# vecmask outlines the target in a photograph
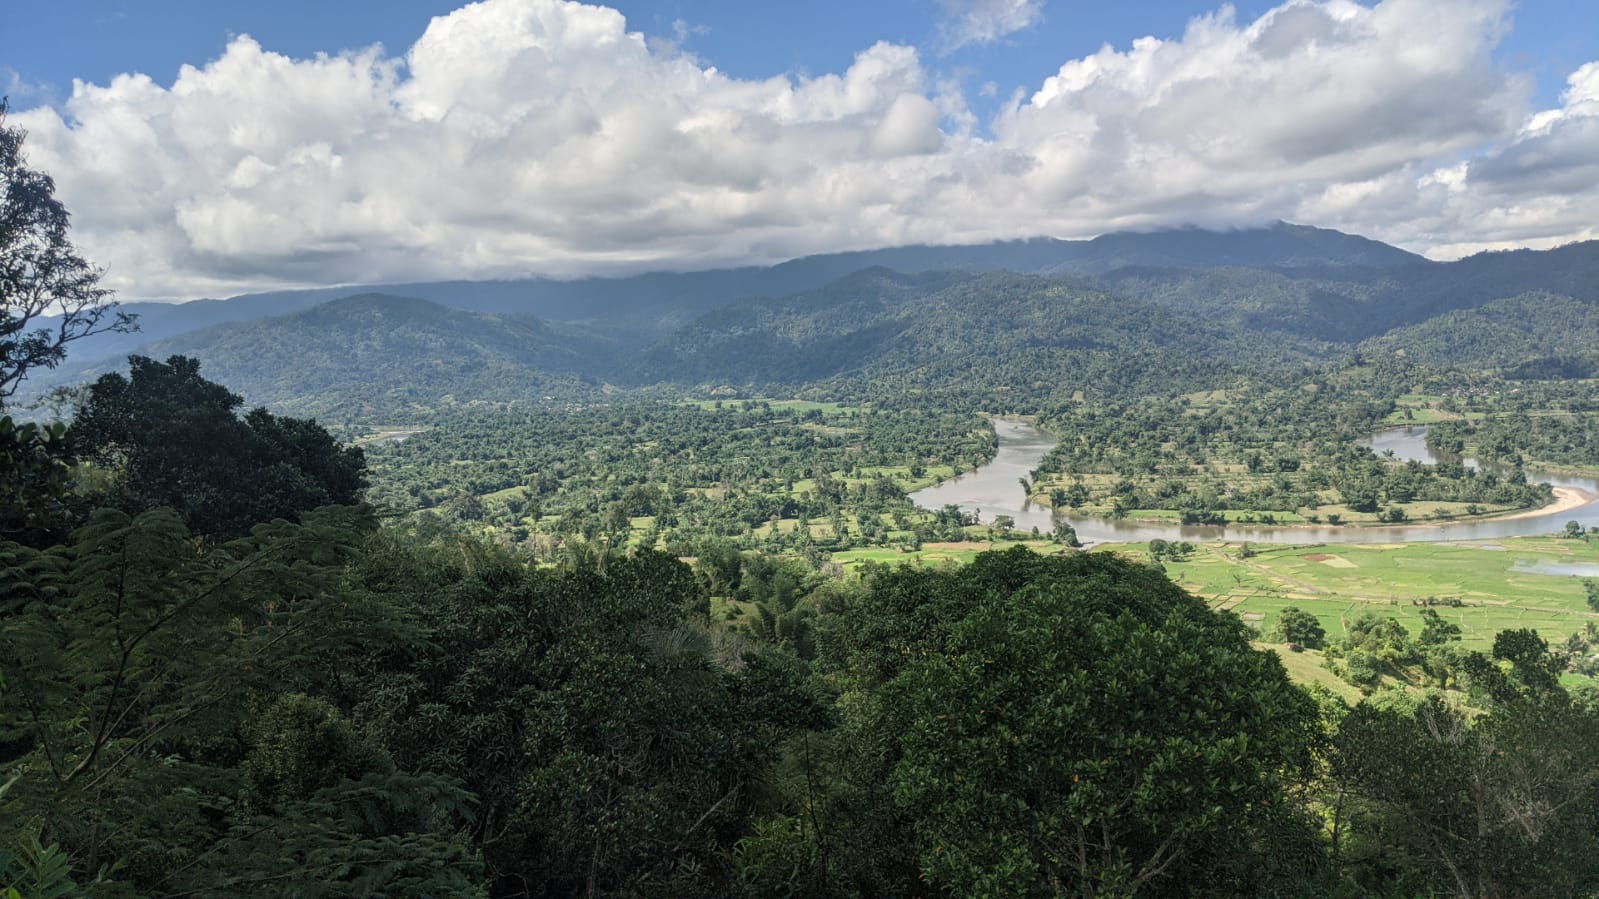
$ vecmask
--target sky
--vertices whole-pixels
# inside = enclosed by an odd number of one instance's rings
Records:
[[[547,0],[486,0],[468,5],[422,0],[279,0],[273,4],[182,0],[58,0],[20,5],[0,21],[0,87],[11,99],[7,125],[25,128],[29,164],[49,172],[73,215],[75,241],[125,299],[215,296],[280,287],[542,274],[562,277],[775,262],[801,255],[915,243],[950,244],[1039,236],[1074,238],[1175,226],[1244,227],[1285,220],[1363,234],[1442,260],[1490,249],[1546,247],[1599,236],[1599,4],[1589,0],[1331,0],[1106,3],[1075,0],[821,0],[795,5],[711,0],[621,0],[609,6]]]

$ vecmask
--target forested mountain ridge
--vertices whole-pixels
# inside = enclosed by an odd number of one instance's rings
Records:
[[[1037,378],[1078,378],[1101,362],[1127,369],[1143,353],[1159,353],[1178,365],[1184,359],[1220,360],[1247,350],[1262,364],[1292,361],[1294,352],[1279,345],[1256,344],[1250,335],[1231,333],[1170,309],[1109,294],[1081,280],[1001,272],[906,275],[877,268],[851,275],[820,290],[775,301],[747,301],[708,313],[643,353],[634,381],[686,384],[802,383],[857,376],[867,381],[908,378],[931,390],[959,383],[1030,383]]]
[[[1205,269],[1177,269],[1134,266],[1096,276],[1095,281],[1103,289],[1164,307],[1175,308],[1200,320],[1233,331],[1257,331],[1286,334],[1298,338],[1335,344],[1367,337],[1376,298],[1391,286],[1380,270],[1350,268],[1325,274],[1257,268],[1225,267]]]
[[[1058,379],[1066,372],[1117,371],[1145,352],[1161,367],[1247,354],[1259,364],[1299,360],[1309,352],[1201,321],[1189,312],[1117,296],[1078,279],[999,272],[938,272],[907,274],[880,267],[853,273],[814,291],[773,299],[742,300],[704,313],[650,346],[635,351],[629,338],[598,327],[452,309],[419,298],[372,294],[343,298],[284,316],[218,325],[147,344],[141,352],[159,359],[179,354],[198,358],[255,404],[327,420],[404,420],[451,403],[593,399],[601,386],[802,384],[844,377],[912,379],[930,386]],[[66,365],[38,383],[73,383],[121,366],[120,358],[89,366]]]
[[[745,300],[705,313],[644,351],[632,372],[641,381],[746,381],[754,378],[799,383],[860,369],[868,358],[880,352],[910,324],[906,316],[915,310],[909,304],[920,300],[929,307],[943,289],[972,276],[951,272],[908,276],[879,266],[850,274],[822,288],[783,298]]]
[[[454,402],[568,401],[596,396],[599,385],[593,380],[614,352],[614,343],[579,327],[542,322],[527,316],[499,316],[455,310],[417,298],[365,294],[335,300],[300,312],[249,322],[223,324],[150,344],[152,356],[187,355],[202,359],[208,371],[239,385],[251,403],[332,420],[369,416],[404,418],[407,412],[423,413]]]
[[[1250,267],[1296,268],[1318,266],[1342,267],[1347,266],[1383,267],[1399,265],[1428,264],[1424,258],[1376,240],[1327,229],[1280,222],[1265,228],[1222,231],[1192,227],[1143,233],[1119,232],[1102,235],[1086,242],[1068,259],[1047,270],[1051,272],[1106,272],[1131,266],[1177,268]]]
[[[1471,364],[1506,369],[1542,370],[1558,360],[1574,361],[1585,360],[1590,372],[1599,355],[1599,302],[1579,300],[1565,295],[1535,289],[1473,308],[1448,312],[1413,325],[1396,329],[1362,344],[1363,351],[1402,354],[1415,361],[1434,364]],[[1561,377],[1592,376],[1572,372]]]
[[[469,311],[526,314],[548,320],[596,323],[644,342],[659,338],[704,312],[737,300],[760,296],[777,297],[813,290],[854,272],[877,267],[908,273],[951,270],[1066,274],[1108,271],[1127,266],[1205,268],[1219,265],[1297,267],[1312,265],[1330,267],[1426,263],[1419,257],[1375,241],[1330,230],[1280,223],[1273,226],[1220,232],[1197,229],[1110,234],[1082,242],[1041,238],[962,246],[912,246],[808,256],[773,265],[565,280],[534,278],[491,281],[420,282],[278,291],[183,303],[127,302],[125,309],[141,316],[141,334],[101,333],[82,340],[73,348],[76,362],[123,356],[153,341],[212,325],[284,314],[365,291],[414,297]]]
[[[1483,253],[1450,263],[1419,261],[1393,266],[1345,265],[1341,266],[1169,268],[1132,266],[1099,275],[1095,280],[1106,289],[1163,305],[1175,306],[1232,329],[1272,331],[1338,343],[1355,343],[1457,311],[1473,309],[1506,298],[1535,291],[1590,303],[1599,302],[1599,242],[1587,242],[1550,250]]]
[[[194,355],[253,402],[326,418],[399,420],[466,397],[496,403],[548,396],[558,401],[591,399],[599,386],[803,384],[862,375],[908,387],[1037,384],[1174,365],[1215,372],[1214,361],[1264,372],[1300,362],[1337,359],[1355,350],[1406,353],[1429,363],[1587,372],[1599,354],[1599,330],[1589,326],[1599,295],[1599,241],[1542,251],[1487,253],[1451,263],[1432,263],[1363,238],[1289,225],[1231,233],[1184,231],[1108,236],[1087,242],[1030,241],[961,248],[907,248],[808,258],[774,267],[574,282],[460,282],[410,286],[416,294],[364,294],[274,316],[227,322],[177,334],[187,307],[148,309],[145,334],[90,337],[137,345],[143,355]],[[325,299],[337,290],[252,296],[195,305],[204,320]],[[121,367],[122,355],[97,360],[91,347],[76,347],[68,365],[28,385],[33,393]],[[814,282],[811,288],[734,295],[737,291]],[[530,305],[551,311],[551,318],[508,311]],[[1086,273],[1067,277],[1058,272],[1076,265]],[[1198,264],[1213,248],[1215,265]]]

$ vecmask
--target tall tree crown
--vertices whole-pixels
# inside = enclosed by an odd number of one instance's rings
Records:
[[[32,368],[57,366],[65,357],[67,343],[100,331],[134,329],[134,316],[120,310],[108,290],[100,286],[102,271],[81,256],[69,238],[69,213],[55,194],[55,183],[46,173],[27,167],[23,147],[25,131],[5,124],[7,104],[0,98],[0,407],[13,395]]]

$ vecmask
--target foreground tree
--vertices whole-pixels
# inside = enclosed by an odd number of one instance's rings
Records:
[[[8,416],[0,416],[0,540],[11,540],[38,546],[64,535],[68,518],[69,494],[72,483],[72,453],[66,437],[66,429],[58,423],[46,426],[35,423],[16,423]]]
[[[100,271],[79,256],[68,238],[68,213],[55,195],[51,178],[25,165],[22,130],[5,125],[6,103],[0,98],[0,412],[32,369],[57,365],[64,359],[67,343],[99,331],[132,329],[134,318],[117,310],[107,291],[98,286]],[[39,545],[48,537],[60,537],[66,529],[63,507],[72,454],[61,430],[30,423],[18,423],[0,414],[0,539],[13,539]]]
[[[240,418],[241,397],[200,376],[198,360],[174,355],[164,363],[133,355],[128,376],[107,373],[88,388],[70,432],[85,460],[95,463],[109,476],[105,499],[128,512],[164,506],[176,510],[190,529],[210,537],[241,537],[251,526],[325,505],[347,505],[356,502],[365,484],[365,460],[359,447],[342,447],[315,421],[277,417],[260,408]]]
[[[382,749],[369,745],[324,704],[281,693],[295,674],[334,651],[350,624],[379,613],[338,591],[343,565],[374,525],[361,509],[327,509],[307,516],[303,525],[280,522],[259,528],[250,537],[218,546],[196,541],[168,509],[130,516],[103,509],[66,544],[43,552],[0,542],[0,657],[6,665],[0,699],[0,764],[9,782],[0,797],[0,857],[10,848],[50,847],[79,882],[95,880],[105,895],[371,895],[468,895],[480,868],[458,828],[470,798],[446,777],[400,772]]]
[[[768,826],[743,846],[746,876],[761,892],[809,895],[919,895],[1006,896],[1173,894],[1280,895],[1286,882],[1311,883],[1319,857],[1310,821],[1289,808],[1282,786],[1285,776],[1304,763],[1315,707],[1288,680],[1276,656],[1251,650],[1248,629],[1230,615],[1215,613],[1148,567],[1099,553],[1047,558],[1019,549],[985,555],[958,571],[899,570],[880,577],[827,635],[834,658],[841,656],[854,687],[839,703],[845,722],[826,752],[840,761],[815,773],[836,779],[822,788],[803,780],[788,822]]]
[[[778,740],[824,714],[805,686],[802,669],[778,653],[749,653],[727,665],[712,658],[710,637],[697,625],[705,598],[691,569],[676,560],[649,551],[611,560],[604,569],[530,569],[516,556],[474,541],[449,536],[424,544],[390,537],[378,541],[351,574],[352,588],[383,596],[388,611],[350,656],[307,670],[306,690],[324,693],[374,736],[402,769],[440,774],[459,781],[478,798],[469,826],[495,896],[728,896],[730,850],[762,789],[761,776]],[[413,621],[415,630],[378,640],[376,630]]]
[[[1254,891],[1238,864],[1264,831],[1279,826],[1280,775],[1304,744],[1310,706],[1288,682],[1275,658],[1250,650],[1246,630],[1234,618],[1214,614],[1167,582],[1091,556],[1091,563],[1038,567],[1002,601],[979,602],[954,628],[944,651],[914,663],[890,685],[889,696],[912,713],[896,775],[896,797],[926,841],[920,864],[930,879],[962,895],[1084,894],[1162,892],[1193,880],[1173,875],[1203,870],[1219,892]]]
[[[31,369],[56,367],[65,357],[68,342],[102,331],[132,329],[134,316],[119,311],[108,290],[99,286],[101,271],[79,255],[68,236],[69,216],[63,204],[54,196],[54,182],[48,175],[27,167],[23,151],[24,131],[5,125],[6,103],[0,99],[0,407],[14,394]]]
[[[1440,694],[1422,698],[1401,697],[1362,703],[1341,723],[1332,760],[1334,777],[1367,808],[1352,828],[1343,866],[1349,879],[1365,894],[1480,897],[1593,895],[1599,884],[1599,826],[1593,813],[1599,798],[1599,717],[1570,697],[1557,681],[1564,662],[1531,630],[1507,630],[1496,637],[1491,657],[1472,653],[1462,665],[1471,686],[1489,712],[1476,717]]]

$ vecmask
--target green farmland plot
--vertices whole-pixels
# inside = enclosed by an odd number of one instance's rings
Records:
[[[889,548],[863,548],[831,553],[831,561],[850,571],[858,572],[868,562],[894,566],[902,564],[923,565],[968,564],[981,552],[1021,545],[1041,554],[1061,553],[1064,549],[1058,544],[1040,540],[1008,541],[969,540],[969,541],[925,544],[921,550]]]
[[[1183,586],[1216,606],[1231,609],[1267,632],[1284,606],[1296,606],[1317,616],[1331,637],[1344,635],[1346,623],[1369,611],[1396,618],[1414,632],[1421,627],[1421,609],[1430,607],[1462,628],[1464,643],[1475,648],[1487,647],[1497,632],[1509,628],[1533,628],[1552,641],[1579,630],[1599,617],[1588,608],[1582,578],[1569,571],[1585,572],[1588,565],[1599,566],[1599,544],[1556,538],[1514,538],[1491,543],[1391,544],[1265,548],[1246,553],[1240,546],[1201,546],[1186,561],[1166,563],[1167,572]]]

